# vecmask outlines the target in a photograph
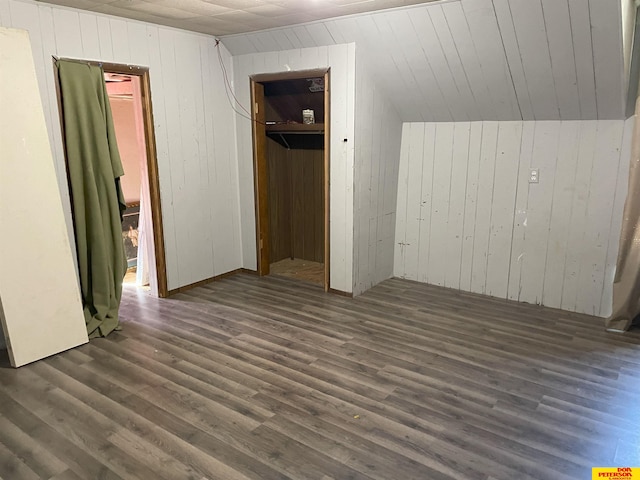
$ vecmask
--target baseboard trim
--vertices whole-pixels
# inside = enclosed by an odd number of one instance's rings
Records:
[[[240,273],[244,273],[258,276],[258,271],[244,268],[239,268],[213,277],[212,277],[177,288],[169,290],[167,293],[167,297],[175,294],[182,293],[191,289],[211,283],[234,275]],[[349,298],[353,298],[353,292],[346,292],[330,288],[329,287],[328,292],[329,293]]]
[[[353,293],[351,292],[346,292],[338,290],[332,288],[328,288],[328,293],[330,293],[341,296],[349,298],[353,298]]]
[[[168,291],[168,296],[184,292],[197,287],[205,285],[236,274],[245,271],[245,269],[240,268],[212,277],[196,282],[174,289]],[[248,274],[252,271],[247,271]]]

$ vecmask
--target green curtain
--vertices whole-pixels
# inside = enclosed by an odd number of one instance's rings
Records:
[[[87,329],[90,338],[105,336],[118,327],[118,312],[122,290],[122,283],[127,265],[122,237],[121,214],[126,207],[118,179],[124,174],[117,146],[115,132],[102,68],[78,62],[59,60],[57,64],[61,92],[63,125],[74,223],[80,281]]]

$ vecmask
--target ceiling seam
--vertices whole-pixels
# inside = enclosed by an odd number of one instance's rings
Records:
[[[500,36],[505,61],[515,96],[519,114],[521,120],[524,120],[521,107],[520,102],[518,98],[518,94],[513,77],[513,75],[507,54],[502,31],[498,18],[495,6],[495,0],[491,0],[491,1],[496,22]],[[529,97],[529,103],[531,103],[530,96],[527,86],[527,94]],[[510,6],[509,5],[509,10],[513,23],[513,19]],[[516,44],[518,44],[517,35],[516,36]],[[525,81],[526,85],[526,75],[524,75]],[[519,45],[518,46],[518,50],[520,50]],[[514,27],[514,33],[515,31],[515,25]]]
[[[551,55],[551,49],[549,43],[549,37],[547,27],[547,23],[545,14],[544,5],[542,1],[539,2],[541,7],[543,24],[544,28],[547,47],[547,53],[548,51],[551,73],[551,77],[553,82],[554,88],[554,94],[556,102],[556,106],[558,113],[558,119],[561,120],[564,118],[560,109],[560,103],[559,101],[556,80],[553,70],[553,59]]]
[[[452,38],[452,42],[462,69],[464,73],[465,79],[469,88],[470,93],[473,99],[478,113],[478,117],[481,117],[480,112],[481,110],[477,99],[472,87],[471,88],[472,83],[469,79],[469,77],[463,61],[462,60],[458,46],[458,45],[453,38],[453,33],[448,19],[446,13],[442,7],[440,6],[447,28],[451,34]]]
[[[573,29],[573,23],[571,15],[571,7],[569,3],[567,3],[569,19],[569,30],[571,35],[572,43],[572,48],[574,67],[574,72],[576,80],[576,89],[578,96],[578,106],[579,118],[583,120],[582,106],[582,102],[580,98],[580,82],[578,78],[578,74],[577,61],[575,49],[575,40]]]
[[[600,114],[598,105],[597,84],[595,61],[595,55],[593,45],[593,24],[591,14],[591,5],[590,1],[587,1],[587,9],[589,20],[589,32],[591,48],[591,56],[593,68],[594,93],[595,111],[596,115],[596,119],[600,119]]]

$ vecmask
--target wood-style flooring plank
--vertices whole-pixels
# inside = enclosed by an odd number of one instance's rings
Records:
[[[44,478],[50,478],[66,470],[67,466],[48,451],[45,447],[38,445],[34,445],[29,435],[23,431],[17,426],[0,414],[0,432],[2,432],[2,444],[9,450],[13,456],[18,458],[37,475]]]
[[[147,294],[126,286],[120,311],[122,330],[75,349],[15,370],[0,364],[0,478],[14,480],[42,478],[61,480],[96,479],[280,480],[407,479],[454,480],[575,480],[589,477],[592,465],[631,466],[640,447],[640,331],[618,335],[605,332],[602,319],[391,278],[354,299],[325,293],[319,286],[284,278],[239,274],[161,300]]]
[[[0,391],[0,403],[3,414],[32,438],[34,448],[40,446],[47,449],[61,461],[68,465],[72,470],[82,478],[96,478],[112,480],[122,479],[111,467],[104,464],[92,456],[91,452],[81,448],[66,438],[64,434],[58,431],[11,397]],[[4,468],[0,472],[0,477],[11,479],[16,478],[9,475]],[[39,400],[44,403],[44,397]]]
[[[70,469],[68,469],[55,476],[50,478],[49,480],[84,480],[83,478]]]
[[[3,473],[4,477],[8,480],[15,478],[19,478],[27,480],[37,480],[41,477],[24,463],[20,457],[16,455],[2,443],[0,443],[0,469]]]

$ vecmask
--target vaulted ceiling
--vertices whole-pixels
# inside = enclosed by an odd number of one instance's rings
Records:
[[[128,0],[46,0],[49,2],[217,35],[233,55],[239,55],[355,42],[358,60],[366,63],[382,89],[394,103],[404,121],[525,120],[585,119],[619,119],[625,117],[626,74],[625,52],[629,55],[622,19],[626,4],[633,5],[633,0],[446,0],[436,1],[396,0]]]
[[[358,53],[365,57],[373,73],[396,106],[404,121],[611,119],[624,118],[625,77],[624,70],[620,0],[458,0],[440,2],[322,21],[291,27],[224,37],[223,42],[234,55],[354,42]]]

